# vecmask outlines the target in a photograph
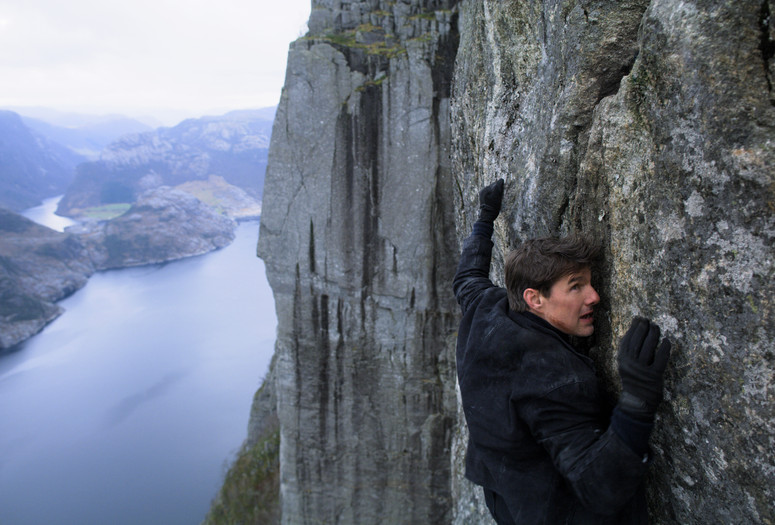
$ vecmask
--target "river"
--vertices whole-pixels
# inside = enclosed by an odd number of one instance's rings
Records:
[[[265,279],[263,262],[255,257],[258,222],[240,224],[235,242],[220,251],[171,263],[96,273],[84,288],[59,303],[67,311],[37,335],[0,359],[0,521],[4,525],[55,524],[198,524],[203,519],[232,459],[245,438],[252,397],[269,367],[276,333],[276,319],[271,291]],[[34,219],[45,224],[45,217]]]

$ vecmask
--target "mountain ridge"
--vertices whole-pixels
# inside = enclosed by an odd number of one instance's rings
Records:
[[[0,110],[0,205],[19,211],[37,205],[45,198],[64,193],[74,176],[75,166],[83,160],[82,156],[76,154],[64,146],[50,140],[26,126],[19,114],[9,111]]]
[[[76,216],[88,208],[118,202],[131,203],[145,190],[163,185],[176,186],[190,181],[205,180],[214,175],[222,177],[225,181],[244,190],[255,199],[260,201],[269,143],[273,108],[261,110],[238,110],[224,115],[185,120],[176,126],[123,136],[106,147],[97,161],[84,163],[78,166],[75,178],[59,204],[57,214]]]

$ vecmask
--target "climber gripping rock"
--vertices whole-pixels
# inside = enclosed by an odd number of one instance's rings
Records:
[[[583,237],[543,238],[526,241],[505,258],[505,288],[497,287],[489,280],[493,226],[501,208],[505,181],[501,180],[481,190],[479,217],[464,245],[453,287],[462,312],[457,345],[457,373],[469,435],[466,459],[466,478],[483,487],[486,504],[498,524],[578,523],[583,524],[623,524],[648,523],[643,483],[648,464],[648,440],[663,390],[662,378],[670,352],[670,341],[660,338],[659,327],[645,318],[635,318],[620,344],[618,359],[623,391],[612,414],[606,409],[592,360],[573,345],[574,341],[594,333],[594,310],[600,299],[591,282],[591,269],[598,256],[596,247]]]

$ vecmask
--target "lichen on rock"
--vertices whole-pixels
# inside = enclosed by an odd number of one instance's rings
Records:
[[[656,454],[649,484],[653,520],[657,523],[732,522],[766,523],[775,519],[772,504],[775,468],[773,415],[772,221],[775,162],[775,113],[761,52],[760,2],[715,2],[712,6],[670,1],[662,2],[600,2],[586,7],[558,2],[539,4],[466,3],[460,20],[470,20],[469,35],[509,31],[534,44],[517,47],[487,75],[469,75],[467,64],[506,51],[498,39],[474,39],[458,64],[453,114],[460,124],[453,130],[456,173],[464,190],[458,224],[461,237],[469,227],[477,187],[501,175],[507,179],[506,224],[497,229],[499,245],[507,247],[527,236],[583,231],[595,234],[606,248],[605,262],[595,279],[604,302],[594,354],[616,390],[615,347],[633,315],[645,315],[658,321],[675,346],[668,375],[667,395],[652,442]],[[469,82],[494,85],[508,78],[521,78],[516,90],[500,95],[494,88],[483,95],[466,88]]]
[[[654,460],[648,484],[653,523],[774,523],[775,454],[773,400],[773,231],[775,153],[772,0],[699,2],[638,0],[586,2],[546,1],[376,1],[314,0],[308,35],[291,45],[285,86],[272,138],[259,246],[275,296],[279,321],[273,384],[281,437],[282,520],[286,523],[490,523],[480,491],[462,477],[466,430],[456,396],[453,356],[457,311],[449,292],[460,240],[470,232],[481,187],[501,177],[507,180],[503,212],[496,225],[492,279],[502,283],[502,255],[525,238],[582,231],[599,238],[606,257],[593,276],[602,299],[591,353],[613,394],[619,388],[614,351],[633,315],[651,316],[674,343],[664,402],[652,440]]]

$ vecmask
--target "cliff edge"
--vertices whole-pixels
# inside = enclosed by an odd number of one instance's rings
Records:
[[[307,36],[291,44],[285,83],[272,134],[258,249],[275,296],[279,324],[274,369],[281,442],[282,520],[286,523],[448,523],[451,514],[449,444],[455,413],[454,375],[448,338],[455,328],[456,310],[449,286],[457,247],[453,229],[452,178],[449,168],[449,100],[452,69],[457,47],[454,2],[314,2]]]
[[[775,38],[773,1],[472,1],[380,1],[314,0],[308,35],[291,45],[285,86],[272,133],[259,246],[275,296],[279,325],[271,385],[279,423],[281,512],[283,523],[491,523],[479,491],[461,477],[466,431],[455,397],[454,340],[458,312],[449,288],[461,240],[471,231],[480,187],[503,176],[507,182],[504,211],[497,223],[493,279],[502,281],[502,255],[527,237],[582,231],[596,235],[605,247],[605,262],[593,277],[603,300],[591,352],[613,393],[618,389],[614,349],[634,314],[654,318],[675,344],[653,442],[654,460],[648,485],[653,523],[775,523],[775,418],[773,398],[773,219],[775,180]]]

